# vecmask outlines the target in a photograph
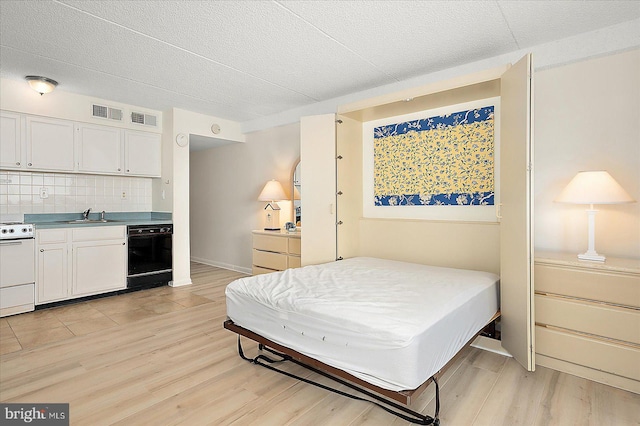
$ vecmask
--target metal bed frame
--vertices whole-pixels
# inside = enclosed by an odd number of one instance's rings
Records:
[[[392,414],[410,422],[423,425],[439,425],[439,411],[440,407],[438,378],[453,364],[456,355],[441,369],[414,390],[392,391],[369,383],[343,370],[336,368],[277,343],[239,325],[229,319],[223,323],[224,328],[238,334],[238,354],[244,360],[335,393],[354,399],[370,402]],[[367,396],[366,398],[347,393],[276,368],[274,364],[289,361],[329,378]],[[435,385],[435,412],[433,417],[414,411],[408,407],[428,386],[432,381]],[[241,341],[241,335],[257,343],[261,354],[253,358],[245,356]],[[501,316],[498,310],[484,328],[493,324]],[[481,330],[462,347],[466,347],[483,331]],[[276,359],[267,356],[264,352],[275,355]]]

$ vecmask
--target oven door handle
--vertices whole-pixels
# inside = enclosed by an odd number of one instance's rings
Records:
[[[18,245],[22,245],[23,243],[23,241],[17,241],[11,240],[13,241],[0,241],[0,245],[3,246]]]

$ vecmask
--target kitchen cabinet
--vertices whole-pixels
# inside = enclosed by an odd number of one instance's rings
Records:
[[[47,303],[119,290],[126,288],[126,242],[124,226],[105,226],[103,227],[91,227],[38,230],[36,234],[37,250],[37,274],[36,278],[37,304]]]
[[[125,137],[125,174],[130,175],[156,177],[161,176],[161,135],[153,133],[128,130],[125,130],[124,139]]]
[[[17,169],[21,168],[24,162],[22,156],[23,152],[22,147],[23,142],[22,115],[5,111],[0,111],[0,168]]]
[[[632,259],[619,259],[608,257],[605,263],[579,261],[574,254],[538,252],[535,259],[535,309],[536,331],[536,359],[538,364],[634,392],[640,394],[640,303],[640,262]]]
[[[43,230],[37,231],[36,240],[37,260],[36,267],[37,271],[36,278],[36,304],[47,303],[67,299],[69,296],[69,270],[68,237],[66,230]]]
[[[67,120],[4,111],[0,111],[1,122],[0,169],[19,169],[33,171],[45,171],[150,177],[161,177],[161,134],[125,129],[109,126],[75,122]]]
[[[300,267],[301,237],[301,233],[293,233],[270,231],[261,231],[257,230],[253,232],[253,264],[252,271],[253,275],[285,270],[286,269]]]
[[[26,115],[26,168],[30,170],[74,171],[74,154],[75,146],[74,139],[75,131],[73,122],[65,120]]]
[[[78,140],[77,147],[78,171],[82,172],[93,173],[122,174],[122,130],[114,127],[86,124],[82,123],[76,125],[76,132]]]

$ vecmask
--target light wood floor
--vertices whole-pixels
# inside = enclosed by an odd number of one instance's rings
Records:
[[[242,361],[236,354],[236,335],[221,328],[225,317],[224,287],[242,274],[194,263],[192,267],[192,285],[179,288],[166,287],[5,318],[0,321],[0,402],[69,403],[72,425],[200,425],[286,425],[390,425],[409,424],[366,402],[353,401]],[[511,359],[473,348],[463,351],[441,380],[441,425],[640,425],[640,395],[627,392],[541,367],[534,373],[527,372]],[[433,390],[431,386],[411,408],[431,415],[434,409]],[[295,366],[288,366],[289,371],[308,376],[314,376]],[[258,353],[254,345],[246,342],[248,354]]]

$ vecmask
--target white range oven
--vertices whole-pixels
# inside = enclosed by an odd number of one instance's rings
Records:
[[[35,307],[35,251],[34,228],[33,224],[13,223],[1,223],[0,229],[0,317],[26,312],[33,311]]]

